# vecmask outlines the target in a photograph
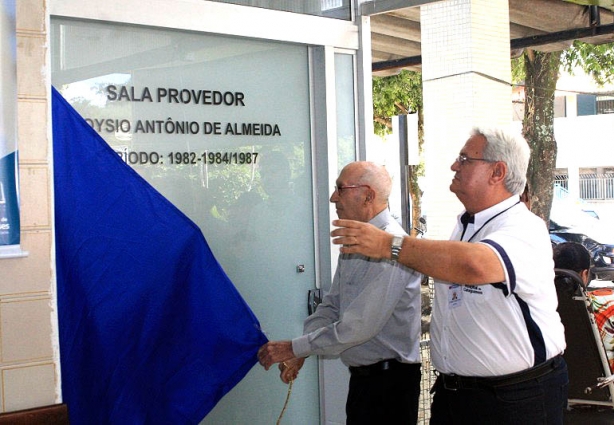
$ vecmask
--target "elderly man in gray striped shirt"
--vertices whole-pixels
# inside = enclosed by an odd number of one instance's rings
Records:
[[[421,378],[419,345],[421,322],[420,282],[421,274],[390,259],[375,260],[359,254],[343,254],[339,257],[336,271],[330,291],[324,296],[322,304],[304,321],[304,334],[290,341],[271,341],[261,347],[258,354],[260,363],[268,370],[272,364],[280,362],[281,378],[286,383],[296,378],[305,358],[311,355],[339,355],[343,363],[348,366],[351,374],[346,408],[347,424],[416,424]],[[407,235],[389,212],[388,203],[391,187],[391,178],[385,168],[370,162],[352,162],[342,170],[330,199],[335,205],[339,218],[368,222],[385,231],[400,236]]]

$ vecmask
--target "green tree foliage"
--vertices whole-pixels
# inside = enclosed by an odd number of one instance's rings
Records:
[[[404,70],[397,75],[386,77],[373,77],[373,86],[374,129],[376,134],[382,136],[390,133],[392,129],[391,116],[418,113],[418,134],[420,155],[422,154],[423,134],[423,102],[421,73]],[[424,175],[424,165],[421,161],[420,165],[409,166],[408,181],[409,192],[412,199],[412,228],[416,226],[421,215],[421,200],[422,192],[418,184],[418,178]]]
[[[422,88],[421,73],[404,70],[397,75],[385,77],[373,77],[373,100],[375,133],[379,135],[389,134],[392,128],[391,121],[391,116],[415,113],[420,113],[422,110]]]
[[[562,68],[571,75],[574,75],[575,70],[579,68],[592,77],[595,82],[599,85],[609,84],[614,82],[614,43],[610,43],[599,45],[593,45],[579,41],[575,41],[572,46],[564,51],[561,57],[561,62]]]

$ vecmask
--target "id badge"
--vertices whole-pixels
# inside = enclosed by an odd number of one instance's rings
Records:
[[[458,284],[451,284],[448,289],[448,302],[449,308],[456,308],[462,306],[462,286]]]

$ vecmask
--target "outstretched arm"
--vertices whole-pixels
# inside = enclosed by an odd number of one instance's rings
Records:
[[[505,274],[499,259],[492,249],[483,244],[454,241],[436,241],[405,236],[398,261],[402,264],[434,278],[454,283],[465,284],[485,284],[504,281]],[[391,258],[391,249],[392,235],[368,223],[349,220],[335,220],[332,225],[340,227],[331,232],[334,244],[344,245],[340,249],[342,253],[356,253],[375,258]]]

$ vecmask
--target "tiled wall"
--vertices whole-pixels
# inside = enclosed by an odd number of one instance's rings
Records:
[[[447,240],[454,225],[456,215],[462,211],[462,205],[448,189],[454,174],[449,168],[469,136],[469,132],[474,125],[510,127],[511,123],[511,85],[508,0],[448,0],[421,6],[421,26],[422,58],[425,128],[425,155],[427,182],[424,197],[424,211],[428,217],[429,237]]]
[[[20,175],[21,248],[29,253],[27,257],[0,260],[0,413],[59,403],[58,388],[57,341],[55,334],[54,292],[52,242],[52,177],[48,103],[49,85],[47,71],[48,46],[47,41],[48,21],[46,0],[17,0],[16,22],[17,42],[18,143]]]

